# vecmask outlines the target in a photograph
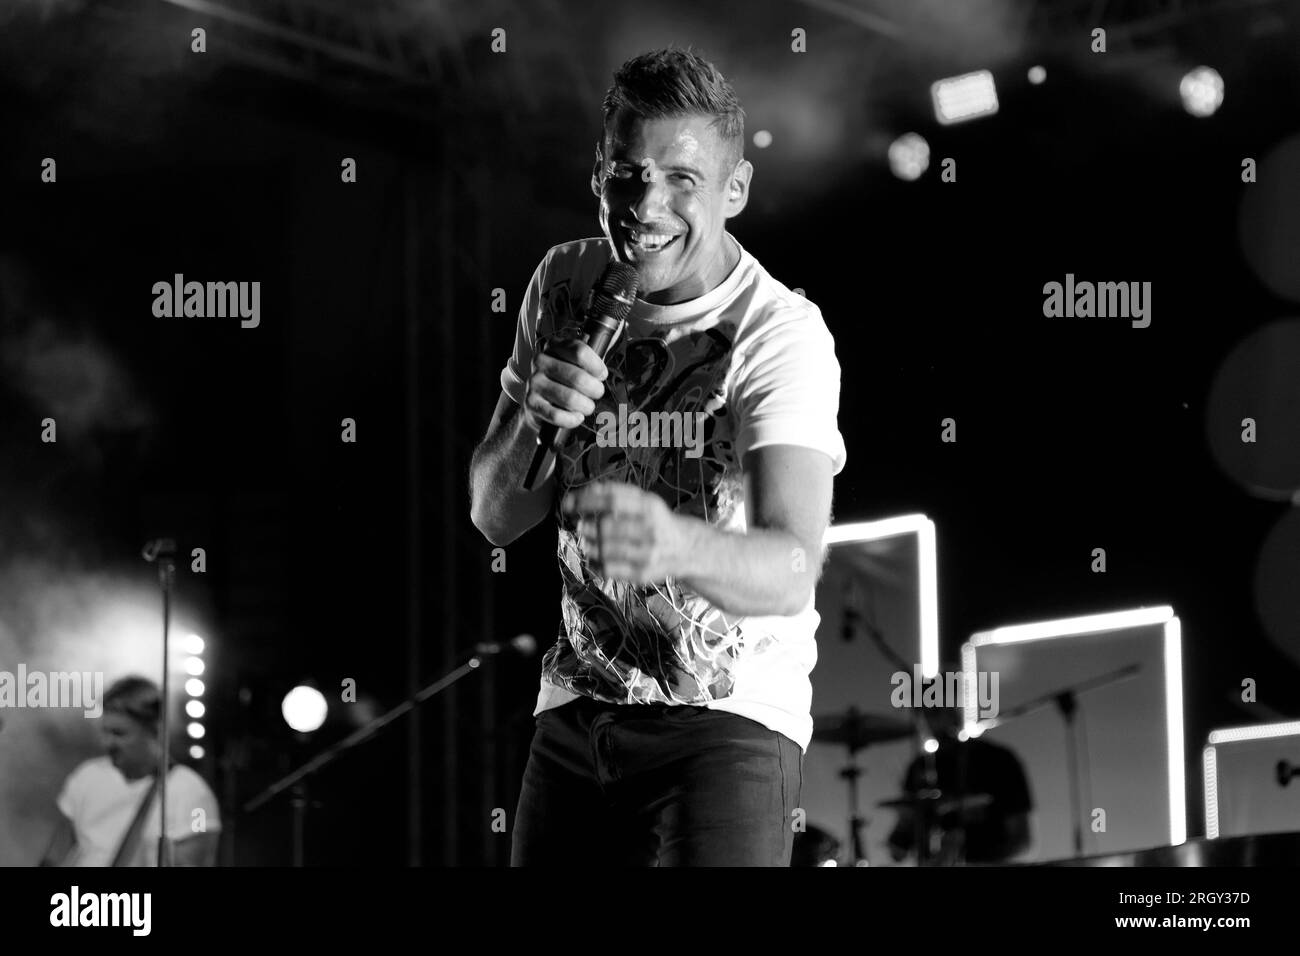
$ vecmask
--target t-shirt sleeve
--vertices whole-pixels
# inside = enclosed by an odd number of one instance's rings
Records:
[[[770,330],[761,332],[738,369],[734,385],[739,424],[737,451],[742,458],[748,451],[768,445],[785,444],[817,449],[828,455],[833,461],[833,474],[839,474],[846,462],[846,448],[837,423],[841,377],[833,339],[818,310],[814,306],[807,312],[779,313],[780,319]]]
[[[76,822],[84,793],[86,776],[83,764],[77,768],[66,778],[57,798],[56,804],[60,812],[71,821]]]
[[[171,789],[168,794],[168,838],[177,842],[192,836],[199,832],[216,832],[221,829],[220,810],[214,794],[202,777],[192,771],[184,774],[177,773],[169,781]],[[198,820],[202,820],[202,829],[198,828]],[[202,815],[195,814],[195,810],[202,810]]]
[[[513,351],[501,373],[500,379],[503,391],[519,406],[523,406],[526,378],[531,374],[533,358],[535,354],[542,292],[553,253],[552,249],[539,263],[527,288],[519,311]]]

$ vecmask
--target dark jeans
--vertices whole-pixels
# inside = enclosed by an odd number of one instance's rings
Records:
[[[539,714],[513,828],[512,865],[604,867],[641,866],[789,866],[793,837],[794,810],[798,807],[802,782],[802,751],[794,741],[747,718],[698,706],[653,704],[610,705],[583,697]]]

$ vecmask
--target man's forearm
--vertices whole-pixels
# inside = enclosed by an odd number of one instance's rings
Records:
[[[506,545],[537,523],[551,507],[554,490],[553,475],[532,492],[523,490],[522,485],[536,447],[536,432],[527,425],[525,416],[516,411],[509,426],[479,445],[472,458],[470,476],[472,502],[471,517],[474,524],[495,545]]]
[[[752,529],[744,533],[721,531],[696,518],[678,515],[683,533],[684,547],[681,572],[673,576],[682,584],[704,597],[725,613],[737,615],[786,616],[799,613],[807,602],[820,566],[821,552],[810,553],[793,533],[772,529]]]

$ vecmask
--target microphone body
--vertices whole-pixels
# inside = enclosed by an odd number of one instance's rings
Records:
[[[614,260],[607,265],[596,288],[593,290],[582,328],[581,339],[602,360],[620,330],[635,299],[638,282],[636,270],[631,266]],[[539,430],[537,441],[538,445],[523,484],[525,490],[534,491],[542,476],[549,473],[555,454],[569,430],[559,428],[551,423],[545,423]]]
[[[153,563],[160,559],[174,559],[177,553],[177,548],[175,540],[170,538],[158,538],[149,540],[143,547],[141,554],[142,558],[149,563]]]

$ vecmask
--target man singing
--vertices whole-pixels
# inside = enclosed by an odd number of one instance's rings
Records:
[[[810,673],[816,659],[814,594],[836,475],[847,457],[837,425],[840,373],[832,338],[817,307],[774,279],[724,228],[747,204],[753,168],[743,157],[744,115],[734,91],[714,66],[688,50],[667,49],[640,55],[620,67],[603,102],[604,121],[591,183],[604,236],[551,247],[532,277],[521,306],[514,349],[501,375],[503,393],[471,466],[472,519],[492,545],[507,545],[551,513],[557,518],[563,625],[543,661],[536,727],[512,833],[513,865],[789,865],[802,781],[802,759],[812,734]],[[638,299],[604,361],[576,338],[586,296],[613,257],[636,268]],[[551,474],[531,493],[521,485],[546,422],[567,430]],[[684,429],[646,427],[672,419],[703,427],[703,443],[686,442]]]

